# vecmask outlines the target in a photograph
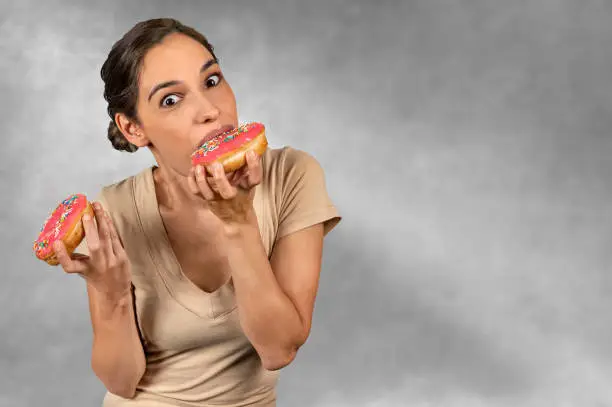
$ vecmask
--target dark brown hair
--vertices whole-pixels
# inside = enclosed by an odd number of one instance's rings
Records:
[[[129,118],[138,123],[138,117],[136,109],[137,101],[139,76],[143,60],[148,50],[162,42],[165,37],[173,33],[180,33],[188,36],[202,44],[212,55],[215,60],[217,59],[212,46],[204,35],[172,18],[160,18],[139,22],[114,44],[100,71],[101,77],[104,83],[104,97],[108,104],[107,111],[111,119],[108,128],[108,138],[116,150],[134,152],[139,148],[127,140],[116,125],[114,118],[116,113],[123,113]]]

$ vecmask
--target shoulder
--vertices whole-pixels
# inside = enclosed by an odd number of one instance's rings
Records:
[[[340,221],[340,216],[327,190],[326,179],[322,166],[316,158],[311,154],[296,148],[286,146],[279,149],[272,149],[264,153],[263,161],[264,169],[264,177],[269,193],[273,196],[278,222],[277,239],[301,229],[319,223],[324,222],[324,234],[328,233]]]
[[[150,168],[147,168],[138,173],[110,183],[101,186],[98,191],[95,200],[99,201],[108,211],[121,211],[125,205],[133,202],[134,197],[135,187],[143,183]]]
[[[297,148],[290,146],[285,146],[278,148],[268,148],[264,154],[264,159],[268,160],[272,163],[293,165],[302,163],[315,162],[317,161],[313,155],[307,152]]]
[[[284,178],[302,173],[309,172],[322,173],[323,170],[318,160],[311,154],[305,151],[289,146],[285,146],[280,148],[267,149],[262,158],[262,164],[264,167],[264,173],[268,173],[272,176]]]

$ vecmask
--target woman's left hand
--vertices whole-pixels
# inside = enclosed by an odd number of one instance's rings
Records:
[[[246,164],[236,171],[226,175],[221,165],[217,163],[207,167],[212,175],[206,173],[206,169],[200,166],[192,168],[188,180],[189,186],[192,193],[202,196],[209,204],[211,211],[221,219],[228,227],[253,222],[254,218],[253,200],[255,188],[262,180],[262,173],[261,156],[249,150],[246,154]]]

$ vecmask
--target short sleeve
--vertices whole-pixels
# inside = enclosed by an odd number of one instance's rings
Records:
[[[281,164],[278,168],[281,172],[277,178],[278,182],[277,191],[280,191],[280,201],[278,219],[277,239],[297,231],[319,223],[323,223],[325,236],[342,220],[338,210],[331,200],[327,190],[324,171],[318,161],[311,155],[303,151],[286,146],[281,157]]]

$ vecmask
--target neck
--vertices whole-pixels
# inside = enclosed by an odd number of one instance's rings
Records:
[[[171,195],[168,190],[167,180],[165,180],[161,170],[159,166],[155,166],[153,169],[153,176],[156,194],[159,207],[172,207],[172,202]]]
[[[192,195],[188,187],[187,178],[179,174],[174,174],[170,175],[171,170],[166,169],[160,166],[156,166],[153,170],[153,177],[155,186],[155,190],[159,207],[170,210],[177,209],[181,206],[188,205],[194,200],[186,199]]]
[[[188,179],[189,174],[185,175],[177,171],[164,161],[161,156],[154,148],[150,148],[156,160],[157,164],[153,170],[154,185],[159,207],[167,211],[182,210],[189,206],[195,208],[202,209],[207,206],[205,198],[194,195],[189,188]]]

